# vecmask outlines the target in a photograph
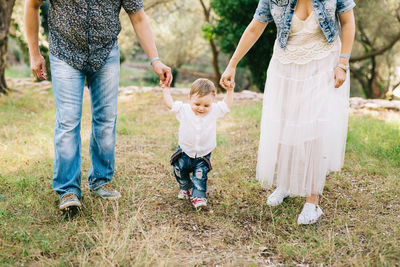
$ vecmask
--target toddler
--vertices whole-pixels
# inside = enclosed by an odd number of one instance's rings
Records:
[[[180,101],[173,101],[168,87],[163,89],[164,102],[171,112],[175,113],[178,120],[180,122],[178,148],[171,158],[171,165],[173,165],[173,172],[180,188],[178,199],[190,199],[195,208],[203,207],[207,205],[206,193],[208,173],[212,168],[210,159],[212,150],[216,147],[216,120],[222,117],[228,112],[233,100],[233,87],[228,89],[224,100],[214,103],[216,93],[216,89],[213,82],[207,79],[198,79],[192,84],[189,96],[189,103],[183,103]]]

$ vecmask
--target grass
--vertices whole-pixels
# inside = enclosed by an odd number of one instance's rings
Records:
[[[400,262],[400,141],[399,122],[387,122],[370,117],[354,115],[350,118],[346,161],[342,172],[330,174],[321,202],[325,214],[316,226],[297,226],[296,220],[303,204],[303,198],[290,198],[277,208],[269,208],[264,202],[271,190],[261,188],[254,179],[261,107],[261,102],[236,102],[231,113],[218,123],[218,146],[212,157],[214,167],[208,183],[209,210],[195,211],[188,202],[176,200],[177,189],[168,160],[177,143],[177,120],[162,106],[161,95],[156,92],[119,98],[119,116],[117,126],[116,168],[113,183],[124,196],[117,202],[105,202],[91,196],[88,191],[86,177],[90,164],[88,149],[90,129],[90,113],[89,98],[85,93],[82,127],[82,168],[83,210],[72,219],[62,215],[57,208],[58,200],[52,189],[53,129],[55,114],[51,90],[40,94],[35,86],[26,86],[0,99],[0,265],[87,266],[97,265],[112,266],[212,266],[216,265],[255,266],[273,264],[292,266],[297,264],[363,266],[394,266]]]
[[[5,76],[11,78],[23,78],[30,77],[31,73],[31,71],[28,65],[22,64],[18,64],[16,65],[12,65],[7,67],[5,71]]]

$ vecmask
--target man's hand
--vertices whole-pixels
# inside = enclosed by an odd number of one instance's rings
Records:
[[[32,72],[37,79],[42,80],[46,80],[47,78],[46,63],[42,55],[38,55],[34,57],[31,57],[30,61],[31,63],[31,68]]]
[[[25,2],[24,21],[26,29],[26,35],[29,49],[31,68],[32,72],[37,79],[43,80],[47,79],[46,63],[42,55],[40,54],[38,37],[39,27],[39,10],[43,0],[26,0]]]
[[[170,87],[170,85],[173,79],[171,72],[171,68],[162,63],[161,61],[157,60],[152,63],[153,70],[160,78],[160,83],[162,87]]]

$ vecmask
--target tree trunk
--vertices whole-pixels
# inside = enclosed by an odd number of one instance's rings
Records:
[[[7,94],[7,87],[5,79],[6,56],[7,54],[8,35],[11,18],[12,11],[14,6],[15,0],[0,0],[0,94]]]
[[[211,49],[212,55],[212,61],[215,77],[214,79],[217,86],[217,88],[218,94],[226,90],[220,86],[219,82],[221,77],[221,73],[219,68],[218,59],[218,50],[216,45],[214,41],[215,40],[211,38],[209,41]],[[203,0],[199,0],[202,7],[206,22],[210,23],[210,8],[207,8]]]
[[[224,89],[220,86],[219,82],[221,78],[221,74],[219,69],[218,60],[218,52],[217,48],[213,39],[211,39],[210,42],[211,49],[213,57],[213,67],[216,81],[215,81],[217,85],[217,88],[219,92],[224,91]]]

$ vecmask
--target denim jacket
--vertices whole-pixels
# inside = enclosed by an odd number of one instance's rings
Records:
[[[279,45],[282,49],[285,49],[289,34],[293,15],[297,4],[297,0],[260,0],[254,16],[255,19],[259,21],[268,23],[274,21],[277,27],[278,32],[277,34],[277,38]],[[331,43],[338,37],[340,29],[338,15],[343,13],[355,7],[355,4],[353,0],[312,0],[312,4],[313,10],[319,22],[319,24],[328,42]]]

